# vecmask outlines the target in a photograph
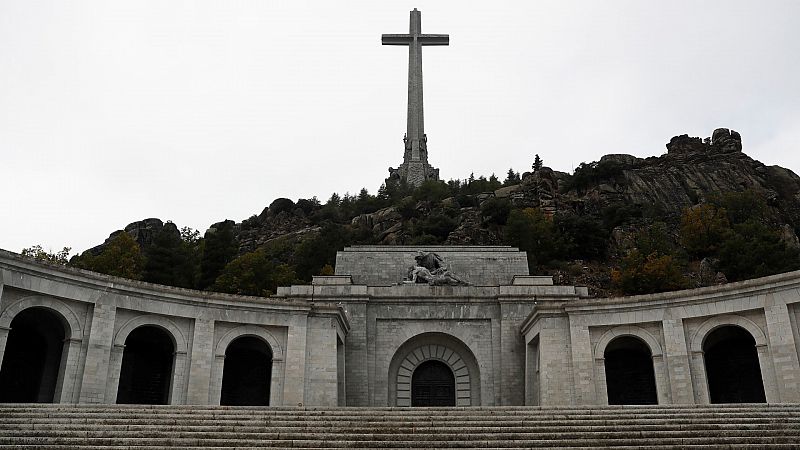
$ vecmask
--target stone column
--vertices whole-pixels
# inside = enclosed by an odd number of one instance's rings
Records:
[[[288,328],[288,332],[285,359],[285,363],[284,404],[288,406],[303,406],[305,403],[305,389],[306,379],[305,374],[306,356],[307,316],[294,316],[291,323]]]
[[[575,389],[575,404],[580,405],[593,405],[597,404],[597,396],[593,377],[594,365],[590,337],[589,328],[581,324],[570,323],[570,341],[572,357],[572,363],[573,377]]]
[[[662,321],[663,332],[665,343],[664,352],[664,356],[669,382],[669,392],[672,404],[691,404],[695,403],[695,398],[687,346],[683,322],[680,318],[676,319],[666,319]]]
[[[67,338],[64,342],[59,372],[59,377],[54,398],[54,402],[65,403],[72,403],[74,396],[78,379],[77,375],[82,344],[82,340]]]
[[[2,364],[6,346],[9,333],[11,330],[11,328],[5,327],[0,326],[0,367],[2,367]]]
[[[569,339],[569,319],[565,316],[542,318],[539,336],[540,345],[539,354],[539,373],[541,406],[557,406],[574,405],[574,390]]]
[[[124,353],[125,345],[113,345],[108,367],[108,377],[106,393],[105,395],[106,403],[112,404],[116,404],[121,374],[121,369]]]
[[[308,318],[306,348],[307,348],[305,366],[305,399],[304,404],[308,406],[337,406],[338,385],[337,380],[337,350],[336,346],[337,334],[333,319],[327,316],[312,316]]]
[[[691,373],[692,385],[694,393],[695,403],[700,404],[710,404],[710,396],[703,351],[692,351],[691,356]]]
[[[595,358],[594,372],[598,405],[608,405],[609,400],[608,399],[607,378],[605,368],[605,360],[603,356],[599,358]]]
[[[756,345],[757,352],[765,395],[767,403],[776,403],[780,402],[780,394],[776,385],[776,379],[769,348],[767,345]]]
[[[772,364],[775,374],[776,386],[780,402],[791,402],[796,403],[800,402],[800,364],[798,360],[797,347],[790,319],[789,311],[785,303],[777,303],[764,309],[767,325],[767,336],[769,341]]]
[[[183,351],[178,351],[174,353],[174,357],[172,379],[170,385],[169,404],[176,405],[180,405],[185,403],[185,385],[187,365],[187,352]]]
[[[285,360],[278,358],[274,358],[272,361],[272,367],[270,387],[270,393],[269,406],[280,406],[284,405],[283,395],[284,393]]]
[[[368,365],[367,323],[366,302],[351,303],[349,301],[346,305],[350,317],[351,329],[345,339],[346,396],[347,406],[369,406],[369,394]]]
[[[212,370],[214,359],[214,351],[213,347],[214,341],[214,321],[206,319],[199,318],[195,320],[191,348],[191,353],[187,391],[186,404],[201,405],[209,404],[210,400],[210,393]]]
[[[666,371],[664,356],[660,354],[652,356],[652,360],[656,387],[658,404],[671,404],[670,387],[669,380]]]
[[[524,406],[525,392],[525,343],[523,337],[520,333],[520,325],[530,311],[530,304],[525,304],[500,302],[501,353],[500,392],[501,406]]]
[[[106,394],[110,376],[109,369],[116,311],[116,306],[102,302],[102,296],[94,306],[85,366],[79,399],[79,403],[107,403]]]
[[[225,354],[218,354],[214,356],[214,361],[212,367],[209,397],[209,405],[220,405],[221,398],[222,380],[224,369]]]

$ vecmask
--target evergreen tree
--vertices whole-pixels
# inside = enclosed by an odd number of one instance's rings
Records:
[[[219,224],[218,223],[216,228],[209,229],[204,236],[204,243],[200,267],[200,278],[198,286],[201,289],[205,289],[213,285],[217,277],[219,276],[226,265],[235,258],[238,251],[238,246],[233,233],[234,221],[227,220]]]
[[[154,236],[152,244],[145,249],[146,261],[143,280],[159,284],[189,288],[194,287],[195,269],[194,258],[190,246],[181,239],[181,234],[171,222],[167,222],[163,228]],[[190,238],[191,234],[186,237]]]
[[[21,249],[21,255],[27,257],[32,258],[37,261],[45,262],[63,265],[67,264],[69,259],[70,247],[65,247],[61,250],[57,252],[48,252],[44,250],[41,245],[34,245],[33,247]]]
[[[128,232],[118,232],[98,255],[93,255],[88,251],[70,260],[70,265],[80,268],[100,273],[137,280],[141,279],[145,260],[138,244]]]
[[[536,154],[533,162],[532,167],[533,172],[537,172],[539,170],[543,167],[543,162],[539,156],[540,155]]]

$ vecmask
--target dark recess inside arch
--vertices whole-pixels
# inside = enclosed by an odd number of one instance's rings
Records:
[[[252,336],[244,336],[234,340],[226,349],[222,383],[220,405],[249,406],[268,406],[269,404],[272,364],[273,355],[267,343],[260,339]]]
[[[455,406],[456,402],[455,393],[455,378],[453,372],[445,363],[435,360],[429,360],[420,364],[413,372],[411,386],[412,406],[418,407],[435,406]]]
[[[711,403],[762,403],[766,401],[761,371],[754,339],[750,333],[738,326],[723,326],[709,333],[703,344],[705,363]]]
[[[154,326],[141,326],[130,333],[125,342],[117,399],[117,403],[124,404],[167,404],[169,400],[169,390],[171,381],[175,348],[171,337],[161,328]]]
[[[29,308],[19,313],[12,321],[0,372],[0,402],[8,403],[31,402],[47,403],[53,402],[60,368],[65,335],[65,328],[58,316],[44,308]]]
[[[647,345],[639,339],[631,336],[616,337],[605,349],[604,358],[609,405],[638,405],[657,404],[658,402],[652,357],[652,353]]]

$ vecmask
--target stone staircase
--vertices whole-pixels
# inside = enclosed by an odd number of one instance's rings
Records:
[[[800,448],[800,404],[752,405],[605,407],[571,407],[549,408],[524,407],[426,408],[328,408],[87,405],[0,404],[0,448],[82,449],[125,448],[138,450],[176,448],[433,448],[594,448],[603,447],[647,449],[682,448]]]

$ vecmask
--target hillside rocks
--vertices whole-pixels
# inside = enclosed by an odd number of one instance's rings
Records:
[[[543,166],[523,174],[518,184],[499,187],[495,184],[484,192],[476,190],[448,190],[433,198],[421,198],[419,193],[391,202],[368,196],[365,189],[362,198],[350,197],[349,208],[338,207],[346,202],[323,206],[315,199],[294,201],[283,198],[277,199],[261,212],[239,223],[221,222],[211,225],[209,232],[224,224],[232,226],[239,256],[279,239],[286,239],[294,245],[320,233],[324,224],[332,222],[359,232],[369,229],[365,242],[389,245],[420,243],[421,248],[433,241],[450,245],[496,245],[508,242],[502,221],[483,217],[501,205],[506,208],[539,208],[547,217],[590,216],[610,233],[607,243],[608,256],[602,261],[564,262],[569,267],[556,270],[552,273],[566,282],[586,284],[596,293],[604,293],[603,286],[608,286],[610,270],[626,252],[635,246],[633,236],[649,221],[665,221],[672,236],[677,236],[680,216],[685,209],[706,202],[722,193],[750,191],[766,201],[763,220],[780,232],[781,239],[790,247],[800,248],[800,177],[789,169],[765,165],[742,152],[742,136],[735,131],[719,127],[707,138],[678,135],[668,141],[665,154],[644,158],[623,154],[608,154],[593,162],[581,164],[572,175]],[[124,230],[115,231],[104,243],[88,251],[97,255],[118,233],[127,232],[144,248],[152,244],[154,236],[163,231],[181,236],[175,224],[151,218],[129,224]],[[694,276],[700,286],[725,282],[725,276],[717,271],[713,260],[695,261]],[[363,200],[362,206],[352,207]]]
[[[101,253],[106,246],[117,236],[121,233],[126,232],[130,234],[140,247],[146,247],[151,245],[156,235],[163,231],[174,235],[175,237],[180,238],[180,232],[175,224],[169,221],[165,223],[157,218],[150,218],[128,224],[123,230],[113,231],[103,243],[88,250],[89,253],[96,256]]]
[[[775,166],[769,167],[743,153],[740,133],[722,128],[715,130],[711,138],[704,141],[697,137],[674,136],[666,146],[668,151],[665,155],[643,159],[628,155],[605,155],[596,165],[607,168],[604,173],[614,172],[614,176],[595,179],[592,186],[584,190],[570,189],[562,193],[556,202],[574,209],[585,209],[589,204],[598,203],[602,206],[617,203],[647,207],[657,207],[669,216],[675,217],[685,208],[708,200],[710,196],[724,192],[752,190],[767,200],[783,217],[774,217],[776,221],[784,221],[794,228],[800,227],[800,178],[790,170]]]

